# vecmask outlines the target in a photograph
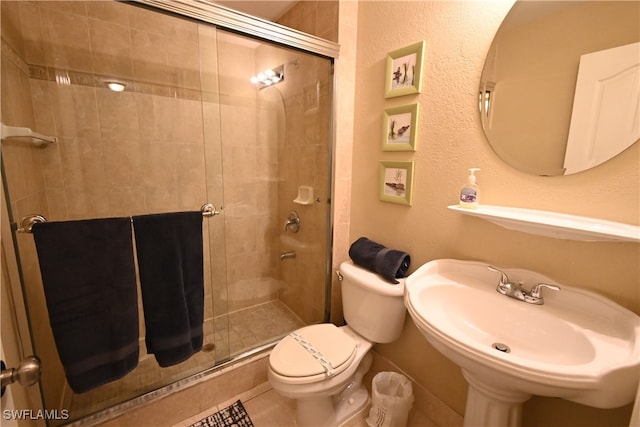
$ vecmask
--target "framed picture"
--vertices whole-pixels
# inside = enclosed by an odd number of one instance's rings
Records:
[[[386,63],[385,86],[385,98],[388,98],[413,94],[420,93],[421,89],[421,79],[425,42],[421,41],[409,46],[390,52],[387,57]]]
[[[383,116],[383,134],[382,151],[416,151],[416,141],[418,118],[419,104],[409,105],[391,108],[385,110]]]
[[[380,161],[380,167],[379,198],[383,201],[411,206],[412,200],[413,174],[414,168],[414,162],[400,162]]]

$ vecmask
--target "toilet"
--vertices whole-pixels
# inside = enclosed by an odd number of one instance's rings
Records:
[[[317,426],[339,426],[365,407],[369,400],[368,392],[361,380],[370,368],[372,357],[369,351],[374,343],[391,343],[401,335],[406,312],[403,300],[404,290],[404,279],[399,279],[399,284],[391,284],[378,275],[346,261],[340,265],[338,273],[341,281],[342,303],[346,326],[338,327],[330,323],[317,324],[304,327],[289,334],[275,346],[269,357],[268,378],[274,390],[282,396],[296,400],[296,421],[298,427]]]

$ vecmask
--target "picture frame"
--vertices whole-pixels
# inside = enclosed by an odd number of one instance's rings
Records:
[[[424,40],[388,53],[386,61],[385,86],[385,98],[390,98],[394,97],[420,93],[421,91],[421,81],[425,44]]]
[[[415,104],[405,105],[386,109],[383,114],[383,124],[382,147],[382,151],[416,151],[416,146],[418,123],[419,104]]]
[[[411,206],[412,202],[414,167],[414,162],[408,161],[381,161],[379,169],[379,199],[382,201],[404,205]]]

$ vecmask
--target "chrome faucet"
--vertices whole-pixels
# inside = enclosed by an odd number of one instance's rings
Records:
[[[505,272],[492,266],[488,266],[489,270],[497,272],[501,274],[501,277],[497,286],[496,291],[509,297],[532,304],[543,305],[544,301],[542,293],[542,289],[546,288],[557,291],[561,291],[559,286],[543,283],[537,283],[529,292],[523,287],[524,283],[520,281],[516,284],[511,282]]]
[[[294,251],[288,251],[290,252],[285,252],[280,254],[280,260],[283,260],[291,258],[296,258],[296,252]]]

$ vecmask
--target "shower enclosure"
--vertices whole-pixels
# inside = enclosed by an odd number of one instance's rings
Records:
[[[328,320],[328,271],[330,247],[332,60],[334,44],[201,2],[183,1],[130,3],[110,1],[38,2],[2,1],[2,121],[6,126],[27,128],[55,138],[54,143],[34,144],[32,138],[2,136],[2,176],[11,236],[3,236],[3,246],[11,244],[16,252],[20,284],[2,283],[20,291],[12,308],[14,316],[19,316],[23,298],[33,352],[42,360],[41,394],[45,410],[69,410],[69,419],[48,421],[49,425],[66,423],[185,382],[193,376],[272,344],[296,327]],[[205,273],[205,336],[203,350],[181,364],[162,369],[145,350],[143,320],[141,326],[139,367],[124,378],[78,395],[68,388],[50,328],[33,236],[19,229],[22,217],[38,213],[50,222],[198,210],[206,203],[214,204],[215,215],[203,216]],[[256,85],[250,79],[267,70],[275,70],[280,79]],[[286,224],[294,210],[299,219],[298,232]]]

